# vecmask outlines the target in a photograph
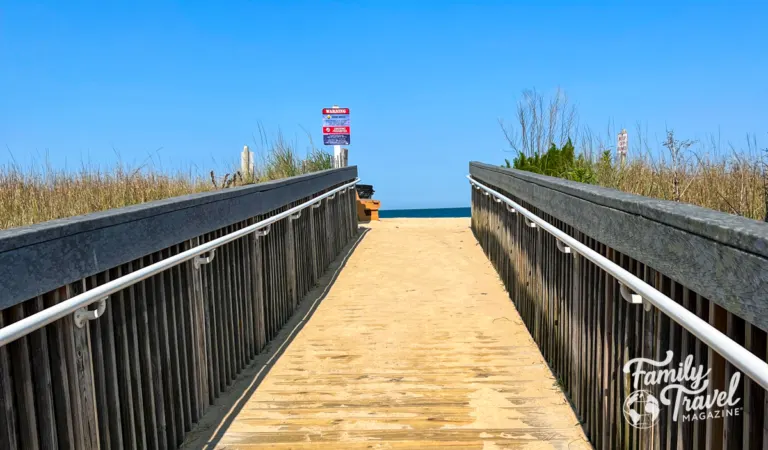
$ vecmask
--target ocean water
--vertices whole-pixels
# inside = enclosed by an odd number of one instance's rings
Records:
[[[421,209],[403,209],[381,210],[379,212],[380,218],[462,218],[471,216],[471,207],[458,207],[456,208],[443,208]]]

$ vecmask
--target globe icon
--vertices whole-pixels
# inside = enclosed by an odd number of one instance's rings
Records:
[[[639,429],[645,429],[650,428],[655,424],[658,419],[660,411],[658,400],[650,392],[643,390],[638,390],[631,393],[626,399],[623,406],[623,414],[630,425]]]

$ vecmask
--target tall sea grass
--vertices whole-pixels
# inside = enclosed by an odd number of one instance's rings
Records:
[[[748,134],[745,142],[722,144],[718,134],[711,134],[701,139],[683,139],[670,128],[664,136],[649,137],[648,130],[639,123],[629,133],[629,150],[626,164],[616,162],[616,141],[618,130],[611,121],[602,133],[580,123],[577,108],[560,89],[548,98],[534,90],[525,90],[518,101],[514,122],[499,121],[513,157],[520,155],[544,155],[552,144],[560,149],[570,140],[586,165],[595,175],[588,180],[596,184],[644,196],[688,203],[728,213],[768,222],[768,148],[759,144],[758,135]]]
[[[217,174],[213,171],[206,175],[190,170],[168,171],[150,164],[132,168],[120,162],[107,168],[84,164],[77,170],[56,169],[47,163],[26,167],[16,164],[0,165],[0,230],[100,211],[183,195],[284,178],[331,168],[331,155],[313,146],[303,157],[296,150],[296,145],[283,138],[281,133],[273,141],[266,140],[253,174],[242,174],[236,166],[227,173]],[[237,154],[237,150],[233,150],[233,160]]]

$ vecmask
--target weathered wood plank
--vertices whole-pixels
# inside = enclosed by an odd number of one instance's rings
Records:
[[[628,254],[725,308],[764,330],[768,330],[768,304],[764,300],[763,292],[768,291],[768,258],[766,254],[768,236],[760,224],[749,219],[679,203],[647,198],[582,183],[573,183],[560,179],[473,163],[469,172],[477,179],[512,192],[524,200],[532,201],[545,212],[553,214],[612,248]],[[740,270],[726,270],[737,266]]]
[[[252,262],[251,267],[253,308],[255,323],[256,353],[259,354],[266,344],[264,309],[264,289],[263,284],[264,276],[262,256],[262,248],[261,241],[264,239],[259,237],[254,233],[249,236],[249,246]],[[258,219],[252,219],[253,222],[260,220]]]
[[[11,367],[11,359],[9,353],[8,346],[0,346],[0,411],[3,411],[0,415],[0,448],[15,450],[19,448],[19,438],[17,435],[17,423],[14,392],[15,390]],[[4,312],[0,310],[0,328],[6,326],[6,322],[4,316]]]
[[[374,227],[358,251],[375,264],[352,265],[340,272],[338,280],[309,321],[246,401],[217,444],[222,447],[363,449],[372,445],[384,448],[499,448],[512,447],[585,449],[584,437],[564,397],[553,386],[554,380],[536,346],[524,337],[526,330],[509,298],[487,270],[469,273],[454,262],[460,259],[443,252],[458,252],[471,258],[467,263],[477,269],[484,255],[475,245],[445,245],[435,238],[432,225],[413,230],[401,228]],[[395,303],[385,290],[378,289],[365,296],[349,296],[347,289],[364,290],[377,278],[379,284],[405,275],[404,285],[433,286],[445,289],[438,295],[424,295],[423,291],[401,292],[406,296]],[[404,252],[381,251],[385,245],[402,246],[401,238],[418,232]],[[452,244],[471,236],[466,230],[450,227]],[[306,365],[308,354],[323,357],[322,365]],[[384,340],[392,345],[385,353],[377,349]],[[413,267],[432,267],[429,271],[413,271]],[[484,403],[478,415],[476,399]],[[290,426],[285,426],[286,415],[291,413]],[[354,311],[351,317],[338,311]],[[509,376],[516,373],[516,383]]]
[[[242,261],[239,251],[238,241],[229,243],[230,261],[229,267],[230,271],[230,284],[232,293],[233,307],[233,313],[232,322],[234,326],[234,337],[236,345],[236,364],[235,377],[245,365],[246,361],[246,350],[245,329],[243,309],[242,286],[242,281],[240,277],[240,272]],[[233,232],[239,229],[239,224],[235,224],[229,231]]]
[[[204,294],[206,290],[204,283],[204,271],[194,269],[194,262],[188,261],[182,268],[182,284],[188,287],[191,304],[189,308],[189,318],[190,342],[188,346],[190,366],[190,378],[195,389],[192,390],[192,400],[194,411],[193,422],[197,423],[202,416],[209,399],[209,368],[213,366],[207,354],[211,350],[210,339],[210,331],[207,318]],[[187,250],[200,244],[200,238],[195,238],[185,242],[183,249]]]
[[[725,361],[723,357],[710,348],[708,350],[709,354],[708,358],[709,366],[712,370],[710,377],[710,383],[707,389],[707,393],[711,396],[714,389],[718,389],[722,391],[725,384]],[[723,420],[707,421],[707,437],[705,446],[706,450],[719,450],[723,449]],[[727,332],[727,312],[721,307],[713,302],[710,302],[709,315],[709,323],[723,333]]]
[[[249,247],[250,240],[247,236],[237,241],[239,258],[240,258],[239,271],[239,275],[241,280],[242,310],[244,318],[244,332],[246,364],[249,365],[255,355],[254,320],[253,313],[252,282],[250,266],[252,262]],[[247,226],[247,223],[243,225]]]
[[[723,449],[737,448],[742,444],[744,433],[744,416],[742,410],[742,414],[728,416],[723,419]],[[745,321],[731,313],[726,313],[726,325],[727,335],[738,344],[744,346],[745,342]],[[734,398],[738,398],[743,400],[742,406],[749,400],[744,396],[745,386],[749,381],[747,377],[740,373],[740,381],[735,390]],[[726,361],[725,364],[724,385],[723,387],[726,391],[729,388],[732,376],[739,371],[730,362]]]
[[[262,214],[356,177],[357,167],[347,167],[241,187],[237,189],[223,189],[101,212],[97,214],[70,218],[60,225],[40,224],[27,227],[0,231],[0,279],[5,280],[0,285],[0,310],[86,277],[112,268],[175,244],[258,214]]]
[[[175,347],[177,363],[177,374],[181,388],[179,395],[181,401],[180,405],[181,409],[182,427],[181,439],[183,440],[185,433],[191,430],[194,419],[195,400],[193,399],[197,381],[192,366],[190,347],[194,340],[193,333],[189,328],[192,323],[193,300],[184,275],[183,266],[177,265],[169,270],[168,278],[170,282],[172,313],[172,334],[175,330]],[[182,245],[173,247],[172,254],[177,254],[185,250],[183,243]]]
[[[148,388],[151,393],[151,382],[148,387],[145,383],[143,367],[144,361],[144,344],[147,338],[139,335],[141,328],[140,322],[144,320],[145,309],[141,307],[142,284],[130,286],[127,290],[124,299],[124,309],[127,322],[126,330],[128,346],[128,357],[130,372],[132,401],[134,408],[134,425],[136,429],[136,442],[138,448],[157,448],[156,434],[153,429],[146,428],[148,423],[153,423],[154,406],[145,407],[145,392]],[[141,264],[138,260],[135,265],[131,261],[124,266],[123,274],[130,273]],[[150,417],[146,417],[149,411]]]
[[[225,364],[224,342],[222,337],[223,327],[221,319],[222,308],[221,294],[218,271],[217,273],[218,264],[212,263],[200,266],[196,271],[202,271],[204,286],[207,290],[206,303],[208,309],[206,319],[206,330],[210,330],[210,342],[209,353],[211,362],[209,371],[210,389],[209,403],[213,403],[215,398],[219,396],[223,389],[226,371]],[[213,232],[206,237],[206,242],[218,238],[218,232]]]
[[[29,347],[35,397],[38,432],[41,449],[53,449],[58,448],[58,438],[53,395],[48,339],[49,327],[43,327],[29,334]],[[29,316],[41,311],[45,308],[41,295],[25,303],[26,308],[25,315]]]
[[[67,336],[65,329],[65,321],[59,320],[48,326],[48,346],[50,350],[51,372],[51,388],[53,395],[56,423],[56,430],[59,449],[76,449],[76,440],[73,426],[72,405],[70,398],[68,364],[74,364],[74,361],[67,360],[67,352],[66,348]],[[43,298],[45,309],[54,306],[66,297],[66,288],[63,287],[47,294]]]
[[[69,315],[62,319],[65,329],[70,335],[67,339],[68,344],[66,348],[68,360],[76,362],[69,366],[70,396],[72,400],[75,438],[79,448],[88,449],[99,449],[99,429],[96,408],[96,398],[89,328],[85,326],[81,328],[75,326],[73,316]],[[85,281],[81,280],[67,287],[68,291],[67,297],[70,298],[85,291]]]
[[[175,392],[179,389],[174,379],[169,338],[170,331],[168,321],[169,311],[165,288],[165,273],[154,276],[150,279],[154,295],[152,306],[153,315],[152,319],[155,323],[156,357],[155,363],[156,373],[156,379],[162,379],[162,390],[158,393],[162,396],[165,424],[165,438],[168,448],[173,448],[178,445],[177,440],[177,417],[178,413]],[[152,257],[152,262],[159,262],[162,258],[162,252],[157,252]]]
[[[291,316],[298,306],[298,284],[296,266],[296,253],[295,232],[294,228],[295,224],[294,219],[289,218],[286,222],[285,232],[284,241],[285,239],[286,263],[286,279],[288,299],[290,305],[289,309]]]
[[[133,384],[131,362],[129,351],[129,339],[131,339],[127,317],[128,297],[131,293],[127,290],[123,290],[111,296],[107,306],[111,313],[112,325],[114,331],[115,375],[120,401],[119,405],[121,409],[120,414],[124,448],[135,449],[139,447],[135,420],[133,400]],[[117,279],[123,275],[122,267],[110,270],[110,279]]]
[[[745,376],[744,385],[744,422],[742,448],[747,449],[762,449],[764,446],[762,429],[765,420],[764,415],[765,411],[764,406],[766,392],[762,387],[750,379]],[[751,352],[762,359],[766,357],[766,333],[758,328],[749,324],[745,324],[745,347]]]
[[[160,308],[159,290],[156,286],[158,282],[157,277],[152,277],[146,280],[143,292],[146,306],[147,333],[149,344],[149,349],[146,362],[149,373],[149,377],[152,381],[152,390],[146,393],[152,398],[151,403],[154,407],[155,427],[146,427],[157,434],[157,442],[158,448],[163,449],[169,448],[169,444],[173,443],[175,433],[172,432],[173,422],[168,420],[166,409],[171,407],[167,400],[166,391],[170,391],[170,386],[166,386],[166,382],[163,372],[163,362],[161,329],[159,324]],[[152,265],[154,256],[146,256],[143,262],[145,266]]]
[[[22,337],[9,345],[11,356],[14,382],[17,399],[19,435],[19,442],[28,448],[33,449],[40,448],[40,440],[37,429],[35,394],[29,348],[29,337]],[[7,309],[9,323],[17,322],[25,317],[24,304],[19,304]]]
[[[695,421],[693,425],[693,448],[701,448],[705,447],[707,423],[703,421]],[[695,339],[696,343],[695,364],[699,366],[709,367],[709,351],[707,346],[698,339]],[[697,294],[695,302],[696,315],[703,320],[708,321],[710,308],[708,300]]]
[[[167,389],[172,395],[172,403],[175,436],[175,442],[177,446],[183,441],[185,426],[184,420],[185,410],[180,364],[182,360],[181,344],[176,337],[180,327],[176,317],[176,294],[174,290],[173,268],[163,272],[158,284],[162,294],[161,314],[165,318],[160,322],[165,328],[165,336],[164,340],[167,344],[168,354],[167,366],[163,369],[167,374],[169,384]],[[160,256],[162,261],[176,253],[175,246],[161,251]]]
[[[235,294],[233,287],[232,267],[233,263],[233,258],[231,254],[231,244],[227,244],[220,247],[218,251],[222,253],[219,261],[222,273],[222,288],[224,293],[225,305],[224,318],[226,333],[228,370],[227,381],[227,386],[230,386],[236,377],[239,367],[239,343],[237,337],[237,329],[236,316],[237,312]],[[222,230],[222,235],[226,235],[232,231],[232,227],[227,227]]]

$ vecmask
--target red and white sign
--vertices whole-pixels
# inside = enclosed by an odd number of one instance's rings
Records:
[[[349,109],[350,108],[323,108],[322,113],[323,115],[332,114],[350,114]]]
[[[326,134],[350,134],[350,128],[352,127],[324,127],[323,129],[323,133]]]
[[[628,148],[628,138],[626,130],[622,130],[618,135],[617,142],[617,153],[621,155],[626,155]]]

